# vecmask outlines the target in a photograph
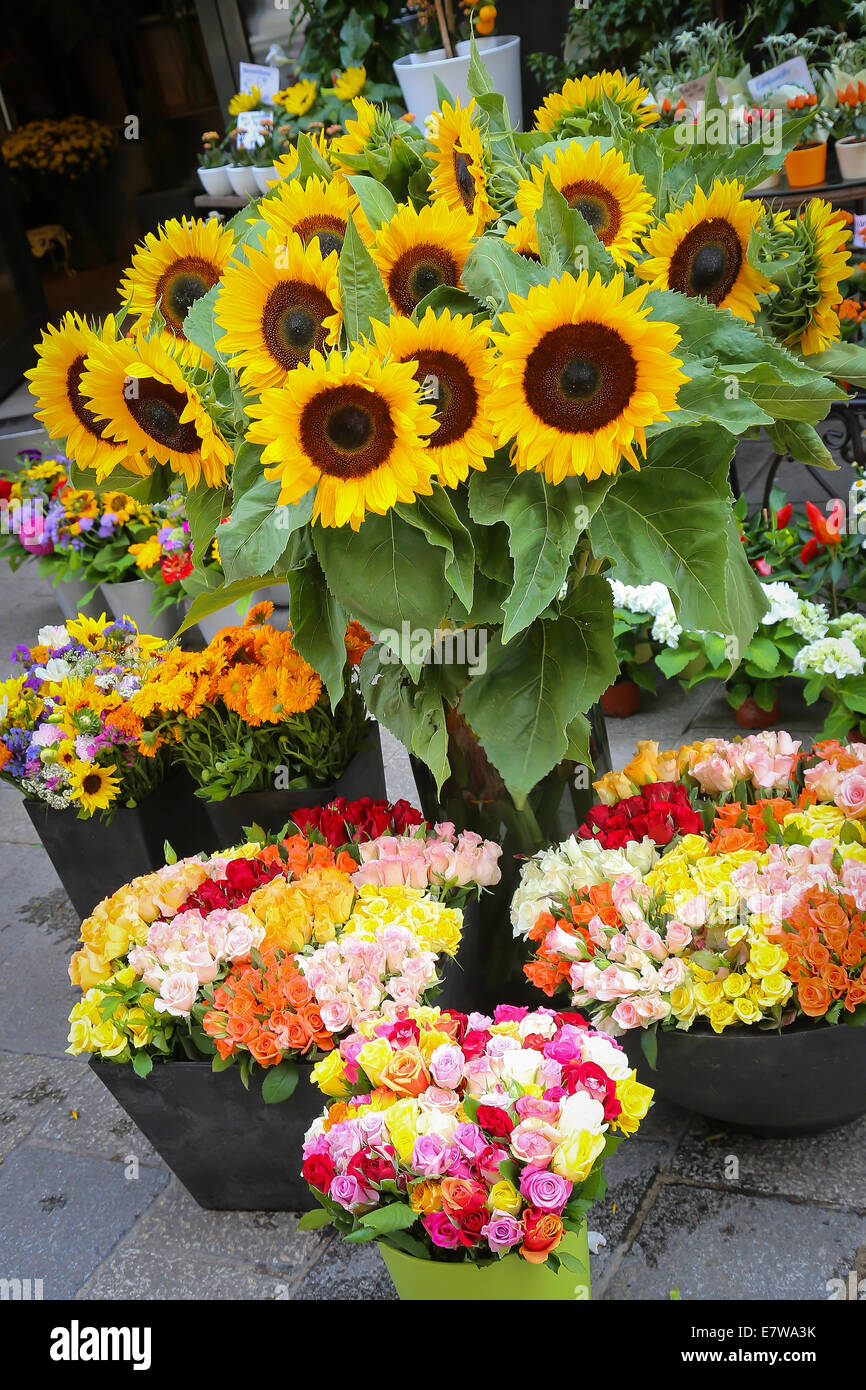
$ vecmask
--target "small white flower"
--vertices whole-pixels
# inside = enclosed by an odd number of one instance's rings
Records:
[[[836,676],[839,680],[850,675],[861,675],[866,667],[866,661],[852,640],[847,637],[827,637],[806,645],[798,652],[793,664],[794,670],[800,674]]]
[[[61,649],[69,644],[70,640],[66,627],[62,625],[49,625],[41,627],[37,635],[37,645],[48,647],[51,651]]]

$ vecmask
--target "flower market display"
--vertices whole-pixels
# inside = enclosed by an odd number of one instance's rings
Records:
[[[348,1240],[377,1239],[402,1295],[399,1264],[392,1264],[391,1251],[442,1264],[446,1280],[468,1264],[482,1270],[513,1255],[523,1264],[510,1297],[521,1297],[519,1280],[538,1266],[571,1273],[569,1297],[574,1297],[575,1274],[588,1287],[585,1213],[604,1190],[603,1161],[645,1118],[654,1093],[638,1082],[624,1052],[610,1039],[590,1028],[580,1014],[502,1005],[491,1016],[393,1004],[384,1008],[380,1017],[362,1021],[312,1073],[324,1093],[337,1099],[306,1133],[302,1171],[324,1212],[303,1218],[306,1227],[329,1219]]]
[[[709,1027],[716,1033],[742,1025],[778,1030],[801,1020],[866,1023],[866,939],[862,914],[866,905],[866,743],[818,742],[809,754],[785,733],[766,733],[734,741],[711,739],[664,753],[646,742],[623,772],[608,774],[595,785],[602,799],[577,831],[573,861],[566,845],[536,865],[512,910],[514,929],[533,943],[533,960],[525,967],[528,978],[550,996],[562,991],[604,1030],[618,1034],[632,1029]],[[585,874],[581,852],[583,842],[629,858],[629,871]]]

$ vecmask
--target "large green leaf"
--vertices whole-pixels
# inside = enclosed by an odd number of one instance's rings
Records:
[[[344,324],[349,341],[356,342],[370,333],[371,319],[387,322],[390,312],[388,296],[380,274],[350,215],[340,257],[339,274]]]
[[[497,633],[487,645],[487,670],[471,677],[461,700],[460,709],[519,805],[533,788],[575,745],[575,721],[616,678],[618,666],[613,643],[613,613],[611,589],[606,580],[593,574],[578,581],[558,615],[539,618],[505,647]]]
[[[292,533],[308,523],[312,515],[314,489],[310,490],[296,505],[278,505],[280,482],[269,480],[262,475],[235,503],[230,520],[221,527],[219,541],[220,557],[228,583],[248,577],[261,576],[270,572],[282,555]]]
[[[790,453],[792,457],[801,462],[829,470],[838,470],[838,465],[813,426],[800,421],[780,420],[771,423],[768,427],[768,433],[777,452],[781,454]]]
[[[534,471],[519,473],[502,458],[492,460],[486,472],[474,475],[470,485],[470,514],[477,523],[487,525],[502,520],[509,526],[509,549],[514,562],[513,587],[505,602],[502,642],[506,644],[537,617],[558,594],[566,577],[569,559],[578,537],[572,494],[569,489],[547,483],[541,474]]]
[[[532,285],[549,283],[552,272],[538,263],[521,256],[507,245],[501,238],[485,235],[476,242],[465,261],[461,278],[467,291],[487,306],[496,315],[510,307],[509,298],[510,294],[525,297]]]
[[[385,222],[389,221],[398,211],[397,203],[388,190],[382,184],[368,176],[355,174],[348,180],[357,195],[366,218],[374,232]]]
[[[218,326],[214,318],[214,307],[221,287],[218,282],[205,294],[196,300],[184,318],[184,333],[187,340],[200,348],[216,361],[222,363],[224,358],[216,346],[215,336],[222,336],[222,331]]]
[[[332,707],[336,706],[343,694],[343,676],[346,660],[345,635],[347,622],[345,610],[329,590],[319,564],[315,561],[289,574],[290,614],[296,648],[319,674],[326,686]]]
[[[224,516],[231,510],[230,492],[227,484],[214,488],[198,486],[187,492],[185,507],[193,546],[193,564],[199,565]]]
[[[436,673],[425,665],[417,680],[388,648],[376,645],[365,653],[360,670],[361,689],[369,710],[408,750],[422,759],[435,775],[439,788],[449,774],[447,755],[448,742],[442,693],[434,678]]]
[[[195,597],[179,630],[181,634],[194,625],[201,618],[208,616],[222,608],[236,603],[277,578],[274,574],[260,577],[243,579],[216,589],[208,589]]]
[[[591,276],[600,271],[606,280],[615,272],[616,266],[610,254],[578,210],[571,208],[562,193],[555,188],[548,174],[544,182],[542,205],[535,217],[541,261],[557,275],[566,271],[578,274],[585,269]]]
[[[735,636],[742,652],[752,637],[764,607],[761,588],[747,562],[733,515],[727,472],[737,441],[721,426],[705,426],[669,431],[650,442],[646,464],[640,471],[620,475],[590,523],[589,532],[594,554],[611,558],[616,566],[616,577],[626,583],[642,584],[651,579],[664,582],[679,600],[679,620],[686,629],[712,630]]]
[[[475,566],[475,553],[471,535],[458,516],[448,492],[435,483],[431,497],[420,496],[411,504],[397,504],[396,511],[405,521],[423,531],[431,545],[440,546],[446,553],[445,575],[454,592],[467,611],[472,607]]]
[[[858,344],[837,342],[820,353],[810,355],[803,359],[808,366],[814,370],[861,387],[866,386],[866,347]]]
[[[432,634],[440,625],[448,609],[452,592],[445,573],[447,553],[439,546],[429,544],[425,532],[409,524],[393,510],[382,516],[368,514],[357,533],[349,528],[327,528],[315,525],[312,532],[315,549],[330,590],[347,611],[378,635],[384,629],[410,632],[419,629],[432,641]],[[419,663],[409,663],[417,675]]]

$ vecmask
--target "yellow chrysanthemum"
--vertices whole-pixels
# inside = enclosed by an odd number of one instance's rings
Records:
[[[362,91],[366,83],[366,70],[364,65],[350,66],[343,71],[339,73],[334,83],[333,92],[343,102],[353,101]]]
[[[430,140],[430,157],[434,165],[432,181],[435,194],[445,199],[450,207],[462,207],[475,218],[475,231],[479,236],[496,215],[489,196],[484,147],[480,133],[474,122],[475,102],[473,97],[466,108],[462,108],[458,99],[453,106],[444,101],[436,125],[436,131]]]
[[[680,335],[673,324],[649,319],[645,287],[626,294],[621,273],[608,284],[584,272],[576,279],[568,273],[546,285],[532,287],[525,298],[511,294],[511,312],[501,315],[502,331],[493,335],[499,354],[489,412],[500,443],[514,439],[512,456],[518,470],[542,470],[549,482],[560,482],[570,474],[592,478],[616,472],[623,456],[637,469],[636,447],[645,452],[645,429],[675,409],[678,389],[686,379],[674,354]]]
[[[430,495],[435,464],[425,440],[435,427],[433,407],[423,401],[414,376],[414,364],[382,361],[371,347],[354,347],[345,359],[336,352],[327,358],[314,350],[308,365],[301,365],[288,375],[284,387],[263,391],[260,402],[248,405],[248,413],[254,418],[246,438],[265,446],[262,459],[267,477],[281,481],[280,503],[296,503],[311,487],[316,489],[313,518],[325,526],[351,525],[357,531],[367,511],[383,515],[399,501],[411,502],[417,494]]]
[[[104,768],[96,764],[80,762],[73,765],[69,772],[69,781],[74,801],[82,807],[89,815],[93,815],[95,811],[107,809],[120,793],[120,781],[113,775],[116,769],[114,764]]]
[[[444,199],[439,198],[418,210],[408,204],[400,205],[396,214],[377,230],[370,251],[382,274],[391,302],[399,313],[410,315],[424,297],[440,285],[459,286],[463,267],[474,238],[474,219],[462,206],[450,208]]]
[[[253,110],[259,107],[261,99],[261,92],[259,87],[254,85],[249,93],[237,93],[230,100],[228,104],[228,114],[235,117],[245,111]]]
[[[77,313],[66,313],[57,329],[50,325],[43,333],[41,342],[37,347],[37,365],[25,373],[30,383],[29,389],[39,402],[35,415],[53,439],[65,440],[65,453],[82,468],[99,468],[103,474],[120,465],[144,475],[149,471],[145,461],[138,459],[123,445],[117,444],[105,436],[103,423],[97,419],[81,395],[80,384],[87,356],[100,339]],[[112,342],[115,338],[114,318],[109,318],[103,326],[102,335]]]
[[[334,252],[323,259],[316,239],[306,247],[298,236],[291,232],[286,239],[269,229],[261,249],[246,248],[246,262],[234,261],[225,272],[215,310],[216,320],[226,332],[217,344],[221,351],[232,354],[229,364],[240,371],[244,388],[254,392],[283,383],[288,372],[309,359],[310,351],[335,344],[340,333],[341,311],[337,256]]]
[[[372,326],[377,346],[395,360],[415,364],[415,378],[433,404],[438,427],[430,440],[429,452],[435,460],[439,481],[451,488],[467,477],[471,468],[485,470],[485,460],[493,455],[496,445],[487,409],[487,400],[491,389],[494,355],[489,345],[489,334],[485,323],[474,326],[470,316],[452,316],[446,308],[438,317],[429,307],[418,326],[409,317],[395,316],[387,326],[374,322]]]
[[[361,237],[368,242],[372,239],[372,233],[355,194],[340,175],[327,182],[314,175],[306,179],[294,178],[277,184],[259,205],[260,215],[284,242],[294,232],[306,247],[316,240],[323,257],[341,251],[350,214]]]
[[[160,340],[134,339],[102,342],[94,346],[81,381],[81,390],[93,413],[106,422],[105,433],[136,453],[151,457],[184,477],[191,488],[203,477],[208,486],[216,486],[226,479],[226,467],[232,462],[232,451],[205,409],[196,390],[188,384],[179,365]],[[100,479],[112,470],[104,467],[99,473]]]
[[[149,233],[133,253],[132,262],[119,287],[119,295],[135,317],[133,331],[148,332],[154,311],[158,309],[164,321],[167,334],[186,343],[183,325],[188,310],[219,281],[229,261],[234,242],[233,234],[216,220],[185,219],[171,219],[155,233]],[[200,360],[201,352],[192,347],[191,358]]]
[[[130,545],[127,552],[135,558],[136,566],[143,571],[154,567],[162,558],[162,546],[157,536],[152,536],[146,541]]]
[[[620,150],[611,149],[603,153],[597,140],[586,149],[576,140],[557,148],[554,160],[545,156],[541,166],[534,166],[528,179],[521,180],[515,195],[516,206],[522,217],[532,218],[542,205],[544,184],[547,177],[571,207],[578,210],[620,267],[635,259],[638,251],[638,239],[644,235],[652,217],[653,198],[647,191],[643,178],[632,170]]]
[[[673,289],[691,297],[703,297],[717,307],[730,309],[737,316],[752,322],[759,307],[757,295],[772,289],[772,282],[747,261],[749,238],[762,215],[761,202],[743,197],[743,183],[716,179],[708,195],[698,186],[692,199],[681,208],[670,212],[644,239],[648,258],[637,267],[637,273],[654,288]]]
[[[622,115],[638,129],[643,129],[659,119],[659,112],[655,104],[645,104],[651,95],[647,88],[642,87],[638,78],[629,79],[618,69],[567,80],[561,91],[549,95],[535,113],[537,130],[559,135],[570,118],[604,116],[602,100],[603,96],[616,103]]]
[[[317,84],[313,80],[300,78],[294,84],[274,94],[273,103],[283,108],[288,115],[298,117],[306,114],[315,102],[317,91]]]

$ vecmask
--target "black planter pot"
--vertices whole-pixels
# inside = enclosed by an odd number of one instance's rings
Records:
[[[119,808],[108,825],[95,818],[81,821],[72,809],[56,811],[35,800],[24,800],[24,806],[76,912],[84,919],[100,901],[136,877],[150,872],[165,863],[164,846],[167,840],[179,858],[198,853],[207,834],[207,823],[191,780],[183,769],[171,773],[161,785],[135,808]]]
[[[725,1029],[720,1035],[704,1029],[657,1031],[658,1049],[655,1070],[648,1065],[637,1033],[628,1033],[621,1039],[641,1082],[654,1088],[659,1097],[729,1126],[763,1136],[778,1137],[811,1134],[845,1124],[866,1113],[866,1029],[858,1026],[830,1025],[801,1020],[777,1033],[742,1027]]]
[[[291,817],[292,812],[301,808],[324,805],[340,796],[353,800],[366,796],[376,799],[386,799],[385,777],[378,723],[371,721],[368,736],[339,779],[325,786],[281,790],[251,791],[217,802],[198,801],[204,811],[207,824],[205,849],[210,853],[241,843],[245,840],[244,827],[256,824],[266,831],[277,833]]]
[[[90,1060],[93,1070],[199,1205],[210,1210],[306,1211],[317,1205],[301,1175],[303,1139],[307,1129],[325,1107],[325,1096],[308,1080],[312,1064],[298,1061],[299,1081],[291,1098],[274,1105],[262,1100],[262,1072],[252,1076],[247,1091],[235,1067],[214,1074],[209,1061],[172,1061],[155,1064],[147,1079],[138,1077],[131,1066]]]
[[[479,997],[478,981],[486,978],[483,937],[479,929],[480,903],[476,900],[469,900],[463,911],[463,932],[457,955],[453,958],[442,956],[439,972],[443,981],[441,990],[433,1002],[444,1010],[450,1008],[466,1013],[481,1009],[488,1000]]]

